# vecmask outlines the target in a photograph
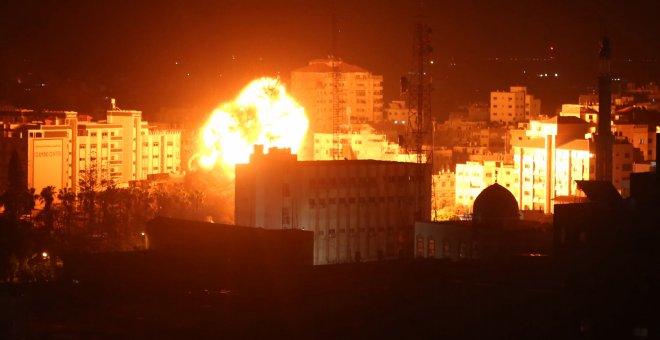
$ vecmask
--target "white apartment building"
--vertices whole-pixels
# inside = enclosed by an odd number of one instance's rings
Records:
[[[17,150],[26,170],[28,187],[34,187],[38,193],[43,187],[52,185],[58,188],[70,188],[75,190],[80,180],[90,168],[96,167],[100,180],[107,180],[121,186],[126,185],[131,181],[146,179],[149,174],[176,173],[181,172],[181,131],[153,126],[142,120],[141,111],[120,110],[116,109],[107,112],[107,120],[94,122],[88,117],[71,111],[45,112],[55,119],[28,123],[3,125],[3,133],[0,142],[3,158]]]

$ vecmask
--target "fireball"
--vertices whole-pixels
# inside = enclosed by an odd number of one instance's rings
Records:
[[[248,163],[255,144],[263,145],[265,153],[270,148],[290,148],[293,153],[297,153],[301,146],[309,124],[303,107],[287,94],[284,86],[277,79],[269,78],[261,78],[253,81],[244,88],[240,94],[234,101],[220,105],[212,114],[202,130],[199,151],[193,158],[203,168],[210,169],[216,166],[220,166],[232,171],[235,164]]]

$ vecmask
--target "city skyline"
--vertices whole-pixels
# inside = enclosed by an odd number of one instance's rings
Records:
[[[660,1],[643,0],[630,4],[607,0],[524,2],[509,0],[452,2],[392,0],[278,0],[148,1],[6,0],[0,8],[0,307],[0,338],[380,338],[520,339],[545,338],[655,338],[659,332],[660,254],[658,154],[660,134]]]
[[[0,41],[7,47],[2,57],[0,100],[31,106],[65,109],[96,109],[108,104],[107,98],[118,97],[126,105],[149,113],[164,107],[212,107],[234,96],[245,83],[259,76],[279,76],[287,83],[291,70],[305,65],[308,60],[326,57],[331,51],[332,4],[330,0],[311,3],[292,0],[270,2],[269,1],[120,4],[110,2],[78,3],[7,2],[2,10]],[[426,2],[425,19],[432,31],[434,94],[434,114],[444,115],[455,106],[477,100],[487,101],[488,92],[515,84],[529,86],[546,104],[543,113],[554,114],[559,105],[595,88],[597,67],[595,61],[602,35],[607,34],[612,40],[614,73],[624,79],[641,83],[657,80],[660,74],[660,48],[656,38],[660,28],[652,13],[660,6],[650,0],[622,7],[612,1],[573,3],[567,1],[514,5],[509,0],[496,3],[477,2],[450,4]],[[412,68],[413,25],[419,5],[393,0],[374,5],[367,2],[335,1],[338,25],[336,54],[344,60],[384,76],[384,96],[386,101],[397,99],[399,78]],[[551,79],[537,76],[546,73],[559,76]]]

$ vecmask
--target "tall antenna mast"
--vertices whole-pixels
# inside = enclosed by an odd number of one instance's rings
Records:
[[[414,144],[413,148],[417,155],[417,162],[422,163],[426,161],[424,156],[427,151],[423,147],[429,144],[429,140],[431,131],[431,102],[430,98],[431,88],[431,78],[429,73],[430,57],[432,50],[430,43],[430,37],[431,29],[423,22],[423,17],[419,16],[415,24],[413,48],[414,64],[414,70],[411,75],[409,94],[409,127],[412,139]]]
[[[423,1],[419,1],[420,14],[416,17],[413,40],[413,70],[410,74],[411,79],[408,80],[408,106],[409,110],[408,129],[409,150],[415,150],[417,164],[429,164],[432,171],[433,151],[430,147],[432,135],[431,106],[431,93],[430,58],[432,50],[430,43],[431,30],[425,22],[424,15]],[[417,219],[424,219],[421,214],[424,198],[422,192],[423,179],[433,174],[426,172],[427,167],[420,166],[418,186]],[[435,194],[433,187],[431,195]]]
[[[340,69],[341,60],[337,57],[338,23],[336,4],[336,0],[332,0],[332,30],[331,35],[332,43],[330,61],[332,69],[332,131],[333,135],[332,158],[335,160],[341,159],[341,126],[343,119],[342,90],[342,77]]]

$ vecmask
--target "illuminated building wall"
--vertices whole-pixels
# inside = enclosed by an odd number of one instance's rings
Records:
[[[540,108],[541,104],[540,100],[527,93],[527,88],[519,86],[512,86],[509,91],[499,91],[490,93],[490,121],[510,124],[523,121],[527,121],[534,119],[540,115]]]
[[[71,131],[62,129],[32,129],[28,130],[27,171],[28,187],[35,187],[37,194],[46,186],[52,185],[58,188],[69,187],[69,171],[68,167],[70,158],[70,143]]]
[[[122,138],[123,138],[121,125],[89,122],[78,122],[77,129],[76,144],[76,156],[72,161],[72,166],[78,171],[72,174],[72,184],[77,185],[79,179],[84,176],[86,171],[92,167],[96,167],[101,180],[111,180],[119,183],[128,181],[121,181],[124,174],[122,164],[124,164]]]
[[[614,124],[613,129],[616,135],[619,136],[625,137],[630,141],[634,148],[639,150],[639,154],[643,159],[645,161],[652,161],[657,159],[655,154],[654,154],[657,142],[656,135],[657,127],[653,125],[643,124],[622,124]]]
[[[435,214],[444,209],[449,209],[453,212],[456,201],[456,177],[455,172],[447,171],[441,171],[433,175],[433,186],[434,184],[432,208],[436,210]]]
[[[70,111],[62,112],[47,112],[54,118],[43,121],[16,125],[4,129],[0,144],[8,146],[1,149],[3,158],[9,158],[11,149],[10,145],[26,145],[17,149],[25,155],[26,170],[29,187],[34,187],[38,193],[45,186],[52,185],[58,188],[76,188],[82,176],[93,166],[97,168],[99,180],[110,180],[119,185],[127,185],[129,181],[146,179],[148,174],[169,173],[177,173],[181,171],[180,165],[181,131],[154,127],[141,119],[141,112],[114,110],[108,112],[107,122],[92,122],[90,118]]]
[[[473,206],[474,201],[481,191],[487,187],[497,182],[515,195],[516,195],[518,186],[516,170],[510,165],[506,165],[498,161],[483,161],[479,162],[469,161],[468,162],[456,165],[456,178],[455,193],[456,205],[469,209]]]
[[[465,207],[471,207],[474,200],[478,195],[486,186],[487,176],[494,182],[494,169],[490,168],[486,168],[478,162],[468,162],[464,164],[456,164],[456,204]]]
[[[598,105],[597,103],[594,105],[587,106],[579,104],[563,104],[560,112],[560,116],[570,116],[574,117],[579,118],[589,123],[597,124],[598,120]]]
[[[556,146],[555,136],[550,136],[542,139],[538,138],[533,140],[524,142],[514,146],[514,167],[519,173],[519,183],[520,189],[516,197],[522,210],[540,210],[546,213],[553,213],[554,198],[561,196],[575,196],[577,192],[576,180],[588,180],[593,178],[593,167],[591,163],[590,140],[584,139],[578,139]]]
[[[624,138],[617,137],[613,145],[613,155],[612,159],[613,163],[612,168],[612,183],[623,197],[630,197],[630,177],[633,172],[633,163],[634,165],[633,155],[634,149],[632,144],[631,144]]]
[[[341,153],[343,159],[352,160],[380,160],[384,161],[417,162],[416,154],[406,152],[401,148],[399,144],[388,141],[387,136],[383,134],[378,134],[373,128],[366,124],[353,125],[354,129],[352,133],[343,133],[339,134],[341,145]],[[313,133],[313,145],[314,153],[313,160],[332,160],[333,134],[329,133]]]
[[[592,154],[593,142],[586,138],[589,127],[587,123],[577,117],[554,117],[543,121],[531,121],[524,135],[513,133],[516,137],[511,139],[512,147],[512,165],[501,165],[497,162],[470,162],[456,165],[456,203],[465,206],[470,206],[474,199],[482,189],[493,183],[496,176],[497,182],[513,193],[521,210],[539,210],[545,213],[552,213],[558,198],[578,195],[576,180],[590,180],[594,178],[594,171]],[[632,145],[620,137],[614,145],[613,160],[613,184],[625,198],[629,193],[629,180],[633,165],[632,158]]]
[[[333,65],[331,60],[327,59],[311,60],[307,66],[292,71],[291,78],[290,93],[304,108],[310,120],[310,132],[333,133],[332,123],[333,111]],[[377,122],[383,120],[383,77],[356,66],[337,60],[336,68],[341,75],[340,88],[340,106],[346,115],[346,122]]]
[[[593,159],[591,155],[594,151],[593,141],[587,138],[588,125],[583,120],[573,117],[559,116],[548,120],[531,122],[527,135],[528,139],[514,142],[514,166],[521,171],[521,191],[517,196],[522,209],[542,210],[547,213],[552,212],[555,198],[565,196],[574,196],[577,192],[576,180],[591,180],[595,179]],[[629,195],[629,180],[633,167],[632,146],[624,137],[616,139],[613,150],[613,184],[624,197]]]
[[[266,155],[257,147],[248,164],[236,165],[235,224],[240,225],[272,229],[301,229],[314,231],[314,264],[344,263],[359,260],[373,260],[411,256],[413,227],[416,220],[429,220],[431,216],[431,189],[430,176],[419,176],[428,170],[426,165],[407,163],[366,160],[344,161],[299,161],[286,149],[270,149]],[[418,201],[420,189],[422,200]],[[418,209],[417,202],[422,202]]]

